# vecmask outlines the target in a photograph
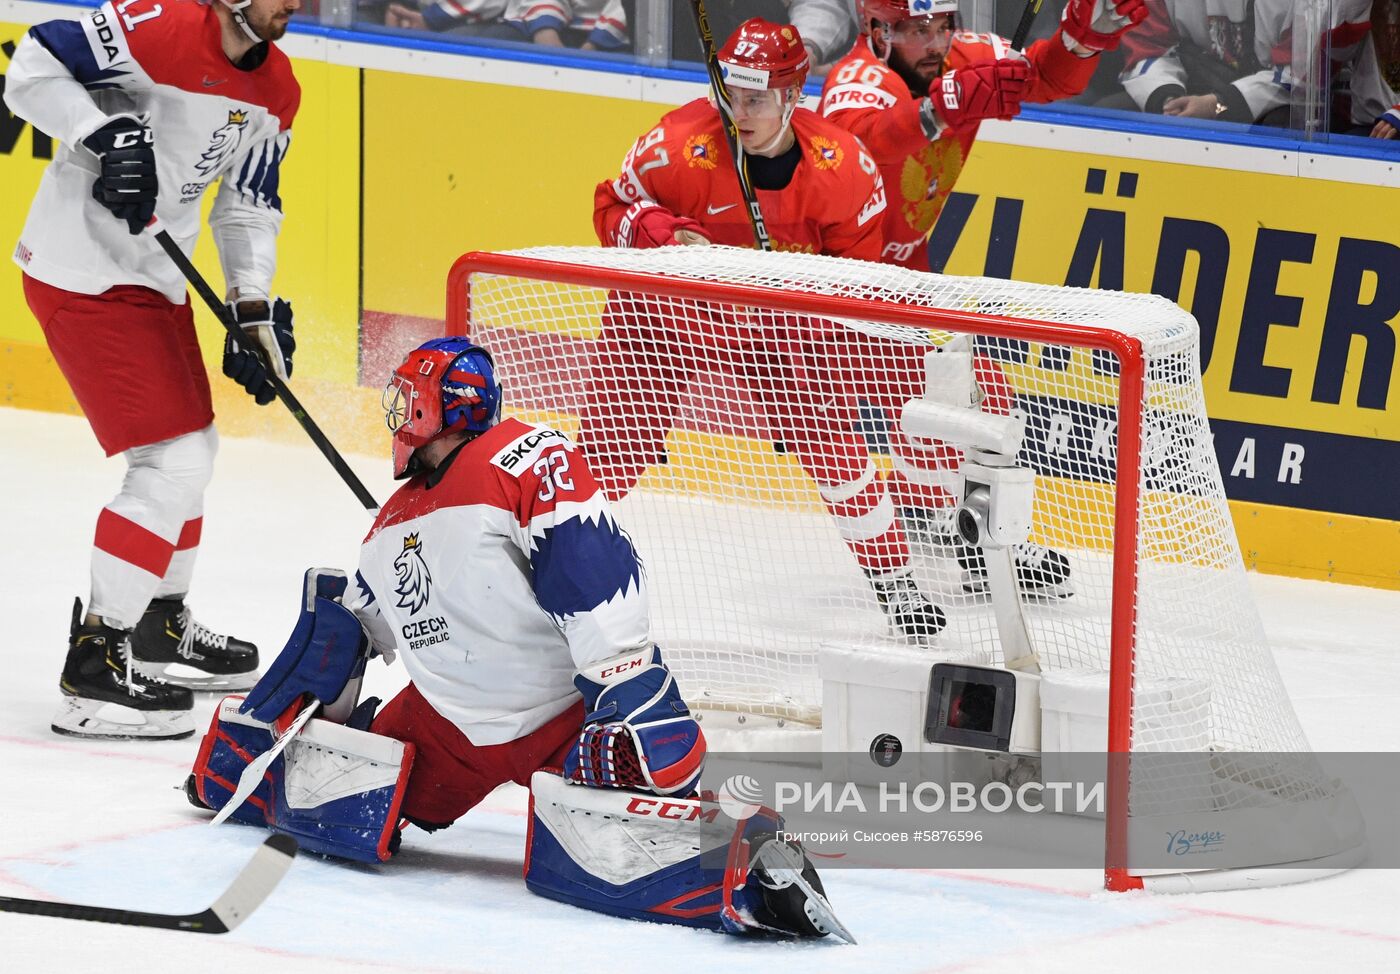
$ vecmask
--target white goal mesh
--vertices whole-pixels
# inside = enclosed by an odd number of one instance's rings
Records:
[[[511,415],[556,426],[579,440],[644,561],[652,597],[655,636],[692,704],[814,723],[821,719],[816,653],[823,643],[908,646],[912,640],[881,607],[871,581],[908,577],[948,618],[934,645],[981,647],[1000,660],[996,624],[967,551],[952,542],[947,517],[959,486],[956,451],[901,432],[901,404],[924,393],[924,355],[961,333],[973,335],[984,410],[1025,412],[1028,432],[1018,460],[1037,472],[1032,541],[1062,555],[1070,573],[1028,599],[1023,614],[1045,670],[1107,674],[1116,656],[1139,689],[1130,727],[1133,750],[1307,752],[1307,745],[1280,681],[1252,601],[1212,445],[1201,385],[1196,323],[1175,304],[1154,296],[941,276],[841,259],[734,249],[670,247],[646,252],[589,248],[536,248],[464,263],[449,290],[449,330],[469,333],[496,355]],[[1326,796],[1328,787],[1307,760],[1211,802],[1229,805]],[[1151,788],[1155,805],[1197,801],[1188,788]],[[1130,354],[1141,347],[1141,394]]]

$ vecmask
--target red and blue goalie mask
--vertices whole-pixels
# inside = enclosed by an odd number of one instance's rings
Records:
[[[381,400],[387,424],[393,435],[394,479],[402,479],[412,474],[412,458],[417,449],[449,433],[460,432],[481,433],[499,422],[502,392],[490,353],[465,338],[452,337],[429,341],[410,353],[389,379]]]

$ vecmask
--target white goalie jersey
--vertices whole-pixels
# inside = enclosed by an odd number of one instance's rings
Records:
[[[463,446],[436,470],[412,478],[386,502],[363,544],[356,591],[347,592],[347,602],[368,628],[378,648],[398,651],[421,695],[479,747],[506,743],[536,730],[581,699],[572,681],[579,668],[652,645],[642,569],[629,538],[618,526],[581,453],[557,430],[507,419]]]

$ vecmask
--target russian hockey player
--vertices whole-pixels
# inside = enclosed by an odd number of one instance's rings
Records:
[[[633,299],[608,302],[580,417],[580,442],[610,500],[625,497],[648,466],[664,461],[664,440],[677,421],[684,391],[697,373],[708,370],[731,376],[753,395],[775,436],[815,482],[823,502],[897,632],[913,642],[933,637],[945,626],[945,614],[914,585],[907,542],[857,425],[858,404],[841,369],[831,367],[831,344],[844,340],[846,329],[815,318],[709,320],[667,315]],[[795,28],[752,18],[739,27],[718,53],[739,136],[773,248],[871,260],[879,259],[886,194],[875,163],[857,138],[798,105],[809,69],[807,53]],[[594,225],[604,245],[639,248],[702,243],[754,246],[754,237],[718,106],[699,98],[664,116],[627,154],[620,176],[597,185]]]
[[[1082,93],[1098,64],[1098,53],[1116,48],[1124,34],[1147,15],[1144,0],[1070,0],[1063,10],[1059,29],[1021,53],[1002,37],[957,30],[957,0],[861,0],[861,33],[851,51],[832,69],[825,82],[820,105],[822,116],[860,136],[879,165],[892,201],[885,214],[883,261],[929,271],[928,237],[959,176],[983,121],[1015,117],[1023,102],[1048,102]],[[947,522],[962,488],[956,469],[962,454],[941,443],[919,441],[904,434],[897,424],[890,439],[894,469],[885,484],[912,538],[956,558],[964,570],[964,586],[972,591],[985,587],[985,563],[979,551],[961,543]],[[1023,543],[1014,552],[1021,589],[1033,593],[1066,594],[1069,564],[1063,554],[1039,545]],[[921,391],[922,364],[914,361],[902,370],[890,370],[870,382],[870,400],[898,418],[905,400]],[[998,363],[978,354],[974,364],[986,411],[1004,413],[1012,407],[1012,394]]]

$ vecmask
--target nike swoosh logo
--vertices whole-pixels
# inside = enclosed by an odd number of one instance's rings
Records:
[[[226,79],[210,80],[206,75],[202,80],[203,87],[213,87],[225,83]]]
[[[734,207],[739,204],[728,204],[728,205],[717,207],[711,205],[707,207],[707,215],[716,215]]]

